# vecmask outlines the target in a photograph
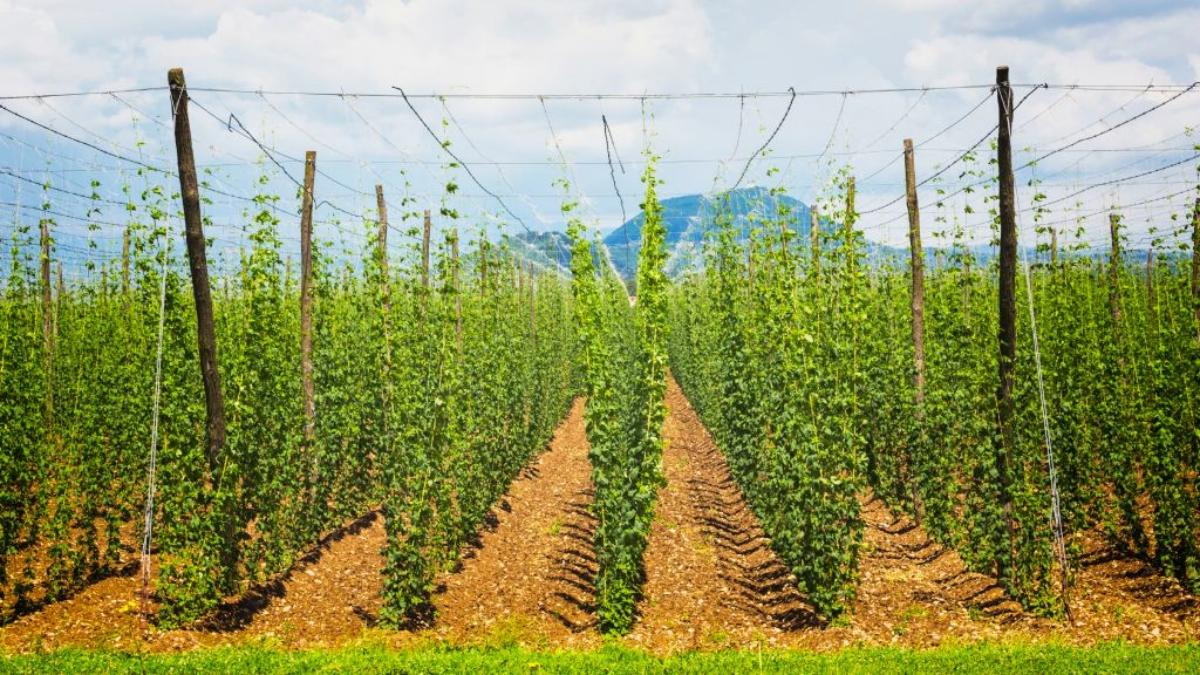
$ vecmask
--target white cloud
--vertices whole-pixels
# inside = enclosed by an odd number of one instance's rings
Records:
[[[1024,1],[876,0],[810,6],[786,0],[762,0],[752,5],[701,0],[589,0],[580,2],[431,0],[391,1],[274,0],[179,3],[131,0],[119,4],[61,0],[0,0],[0,95],[163,84],[169,66],[184,66],[192,86],[386,92],[394,84],[415,92],[673,92],[891,87],[990,82],[996,64],[1008,63],[1016,81],[1167,83],[1200,79],[1200,49],[1192,37],[1200,10],[1158,1],[1132,5],[1111,0]],[[197,99],[223,118],[232,111],[264,141],[293,156],[316,146],[320,164],[348,184],[367,189],[383,174],[391,186],[400,184],[396,163],[363,167],[324,146],[329,145],[356,159],[423,158],[434,165],[408,168],[416,192],[435,193],[443,181],[438,150],[399,99],[269,97],[285,121],[260,98],[197,92]],[[869,153],[837,156],[865,175],[884,165],[902,137],[924,138],[947,126],[983,95],[975,92],[851,96],[839,121],[839,96],[800,98],[773,145],[776,157],[855,150],[880,137]],[[445,131],[485,184],[503,194],[522,192],[544,213],[557,213],[550,183],[560,172],[555,165],[515,164],[498,171],[482,158],[533,163],[556,159],[539,102],[450,99],[447,104],[471,142],[452,125]],[[671,160],[728,158],[738,145],[739,160],[761,144],[780,118],[787,99],[650,101],[656,148]],[[618,210],[605,157],[600,115],[608,115],[622,160],[636,162],[643,141],[639,101],[548,101],[559,142],[605,225],[613,226]],[[150,155],[172,156],[166,129],[128,124],[132,112],[113,99],[53,99],[54,108],[125,148],[144,138]],[[1050,140],[1084,127],[1131,98],[1122,94],[1081,94],[1064,101],[1022,131],[1024,139]],[[726,184],[741,171],[743,161],[665,164],[666,194],[708,190],[719,172]],[[257,149],[198,112],[193,117],[202,162],[254,159]],[[747,180],[765,183],[767,166],[781,167],[796,196],[808,199],[824,170],[810,159],[757,161]],[[1195,103],[1169,106],[1149,124],[1131,125],[1119,142],[1149,142],[1197,121]],[[937,141],[950,151],[975,141],[995,117],[986,109]],[[863,208],[888,200],[901,179],[895,165],[861,186]],[[35,101],[11,105],[81,136],[85,133]],[[152,116],[166,114],[165,95],[159,91],[125,97]],[[631,210],[637,202],[639,166],[616,176]],[[4,115],[0,130],[22,129],[64,154],[73,150]],[[436,101],[422,99],[416,105],[435,127],[448,115]],[[1031,116],[1055,100],[1039,92],[1021,114]],[[11,165],[15,146],[0,140],[0,165]],[[1120,158],[1096,157],[1086,166],[1110,169]],[[949,154],[925,152],[921,163],[930,166]],[[535,212],[515,197],[507,201],[525,215]],[[346,205],[368,204],[371,199],[348,195]],[[88,162],[114,163],[82,150]],[[481,192],[461,176],[464,192]],[[498,208],[481,198],[477,208]]]

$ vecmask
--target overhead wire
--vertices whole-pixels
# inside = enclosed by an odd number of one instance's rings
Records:
[[[608,160],[610,176],[615,193],[618,199],[621,212],[621,223],[620,227],[624,240],[624,254],[627,268],[632,268],[632,262],[630,258],[630,243],[627,224],[628,220],[625,203],[617,182],[615,169],[612,162],[612,158],[616,151],[616,143],[605,115],[601,114],[606,152]],[[624,165],[617,154],[617,160],[623,175],[625,172]]]
[[[788,88],[792,94],[782,115],[774,129],[760,147],[747,160],[738,179],[730,189],[731,192],[737,189],[744,179],[753,161],[766,151],[786,121],[791,111],[797,96],[794,89]],[[845,99],[843,96],[843,104]]]

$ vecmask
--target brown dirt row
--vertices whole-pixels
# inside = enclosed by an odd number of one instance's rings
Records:
[[[626,641],[659,652],[778,644],[786,635],[817,625],[817,619],[794,584],[787,569],[770,548],[768,540],[729,473],[726,461],[673,379],[668,386],[663,468],[667,483],[659,494],[645,558],[646,580],[637,623]]]
[[[522,473],[499,506],[496,525],[482,532],[478,547],[466,556],[460,571],[444,575],[435,598],[436,620],[429,633],[451,642],[491,643],[516,641],[543,647],[595,646],[599,642],[594,626],[594,579],[597,569],[592,547],[596,521],[590,510],[592,491],[587,441],[583,421],[584,399],[578,399],[546,451]]]

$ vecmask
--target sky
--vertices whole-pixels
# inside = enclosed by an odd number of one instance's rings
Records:
[[[860,225],[871,240],[905,245],[901,140],[916,140],[918,179],[927,178],[976,143],[998,122],[995,99],[985,101],[998,64],[1008,64],[1018,100],[1013,133],[1018,164],[1069,146],[1017,176],[1023,231],[1033,238],[1032,198],[1040,192],[1056,205],[1041,219],[1070,225],[1083,214],[1084,240],[1099,243],[1107,231],[1106,209],[1123,204],[1133,243],[1149,241],[1151,227],[1163,232],[1193,197],[1200,89],[1181,90],[1200,79],[1200,2],[1085,0],[849,0],[842,2],[655,0],[544,2],[255,0],[176,3],[0,0],[0,103],[12,112],[0,111],[0,237],[7,237],[44,191],[12,174],[73,191],[119,195],[120,185],[146,181],[124,157],[167,169],[175,163],[165,71],[183,66],[195,105],[191,109],[197,159],[224,193],[250,196],[264,171],[283,211],[282,229],[293,231],[298,160],[310,148],[318,152],[318,232],[358,233],[344,215],[373,209],[375,184],[383,184],[393,214],[447,205],[461,212],[460,227],[562,230],[563,178],[590,226],[606,232],[637,212],[646,151],[660,157],[661,196],[714,192],[736,184],[779,187],[808,204],[827,198],[829,177],[843,167],[858,178]],[[991,237],[979,191],[956,195],[937,208],[938,189],[952,194],[988,167],[986,142],[973,164],[959,162],[921,189],[923,216],[934,231],[956,221],[977,241]],[[229,248],[244,236],[246,202],[211,194],[212,237]],[[88,201],[58,191],[51,195],[63,231],[85,230]],[[439,140],[447,140],[475,177],[448,166]],[[97,255],[111,254],[118,236],[104,227],[90,235],[100,242]],[[105,205],[98,216],[116,227],[125,216],[119,206]],[[661,98],[659,94],[745,93],[741,96]],[[88,143],[90,147],[35,126],[14,112]],[[598,93],[631,95],[626,98],[560,98]],[[90,95],[38,98],[34,95],[78,92]],[[414,114],[396,88],[413,95]],[[489,99],[494,94],[555,95]],[[447,202],[445,184],[460,186]]]

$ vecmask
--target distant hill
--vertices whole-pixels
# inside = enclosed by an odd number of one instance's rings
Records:
[[[661,200],[664,221],[667,229],[668,273],[673,276],[700,264],[706,235],[715,229],[715,219],[719,206],[717,201],[705,195],[692,194]],[[805,241],[810,233],[811,218],[809,205],[787,195],[772,195],[768,188],[752,187],[732,191],[729,195],[727,210],[740,230],[740,238],[747,239],[756,219],[777,219],[782,206],[789,212],[790,227]],[[622,276],[628,280],[635,276],[638,254],[640,250],[644,213],[639,213],[605,237],[603,241],[611,252],[614,265]],[[868,253],[874,256],[903,255],[903,250],[868,242]],[[827,218],[821,218],[821,229],[829,233],[839,225]]]

